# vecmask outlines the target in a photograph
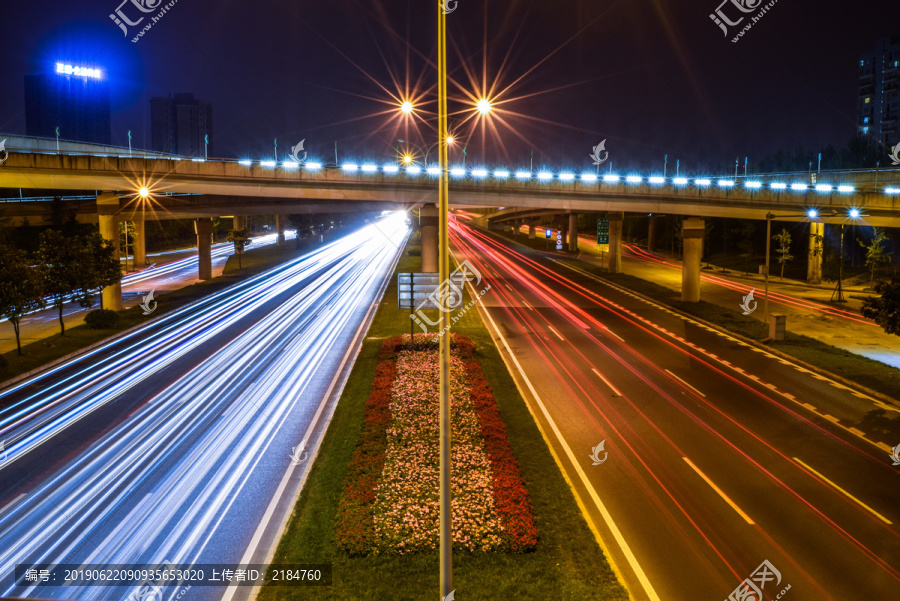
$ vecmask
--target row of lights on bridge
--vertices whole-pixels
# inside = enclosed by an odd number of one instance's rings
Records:
[[[483,168],[474,168],[454,167],[449,169],[450,176],[456,178],[472,177],[476,179],[484,179],[491,176],[496,179],[503,180],[513,177],[522,181],[536,179],[543,182],[555,180],[566,182],[573,182],[577,180],[587,183],[595,183],[599,181],[610,184],[628,183],[632,184],[647,183],[653,185],[671,184],[677,186],[687,185],[692,181],[688,178],[678,177],[668,179],[661,176],[651,176],[646,178],[636,175],[621,176],[616,174],[605,174],[561,172],[557,174],[547,171],[512,171],[505,169],[490,170]],[[343,163],[339,168],[346,173],[355,173],[374,174],[380,172],[391,175],[398,175],[401,171],[413,177],[424,173],[433,176],[439,176],[442,170],[436,165],[425,167],[411,163],[411,158],[407,156],[402,159],[406,166],[391,164],[379,165],[371,163],[360,164],[353,162]],[[818,192],[828,192],[851,193],[855,191],[854,186],[843,185],[772,182],[766,184],[759,181],[745,181],[743,187],[752,190],[761,189],[765,186],[773,190],[807,191],[811,188]],[[708,187],[714,184],[721,188],[735,187],[736,181],[729,179],[693,178],[693,184],[698,187]],[[284,169],[298,169],[302,166],[306,171],[319,171],[325,167],[321,162],[301,163],[286,161],[280,164]],[[261,167],[274,168],[280,165],[275,161],[259,161]],[[887,187],[884,191],[888,194],[900,194],[900,188]],[[240,164],[248,167],[254,165],[252,160],[240,160]]]

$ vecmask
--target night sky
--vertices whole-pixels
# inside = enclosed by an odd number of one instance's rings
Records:
[[[749,155],[752,162],[781,149],[843,147],[856,128],[857,58],[881,37],[900,34],[900,4],[895,0],[873,0],[865,3],[780,0],[735,44],[709,18],[721,0],[621,0],[495,1],[461,0],[448,16],[451,124],[468,146],[468,164],[527,166],[533,149],[535,167],[589,169],[591,147],[606,137],[613,168],[661,171],[665,153],[672,171],[677,158],[688,173],[733,171],[735,157]],[[271,157],[276,137],[281,157],[303,138],[310,156],[333,161],[335,140],[340,158],[391,160],[398,137],[428,146],[435,140],[436,1],[262,0],[180,0],[135,44],[108,18],[122,0],[85,0],[77,2],[7,0],[0,11],[0,133],[25,133],[24,76],[57,61],[102,66],[111,82],[113,143],[127,146],[127,129],[133,130],[135,147],[150,147],[150,97],[186,91],[213,103],[216,154],[225,157]],[[470,116],[468,95],[478,96],[484,81],[499,97],[496,131]],[[398,119],[395,100],[409,94],[420,99],[416,119]]]

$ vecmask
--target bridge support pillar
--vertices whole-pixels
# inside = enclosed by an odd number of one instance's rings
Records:
[[[137,216],[134,217],[134,238],[132,242],[133,250],[133,265],[135,269],[142,269],[146,267],[146,248],[145,223],[143,215]]]
[[[238,216],[234,215],[233,218],[233,230],[242,230],[246,228],[246,218],[243,216]],[[239,250],[236,242],[233,250],[234,254],[238,254]]]
[[[117,262],[120,258],[119,233],[119,222],[118,218],[119,204],[119,197],[112,193],[102,193],[96,197],[99,221],[99,230],[102,237],[111,242]],[[121,281],[113,285],[103,288],[101,294],[102,308],[120,312],[123,308]]]
[[[578,252],[578,225],[577,221],[578,215],[575,213],[569,213],[569,220],[568,230],[569,240],[569,250],[573,252]]]
[[[439,225],[438,210],[437,206],[429,204],[425,204],[420,210],[420,226],[422,234],[421,239],[421,271],[427,273],[434,273],[439,271],[439,261],[438,252],[439,248],[438,229]]]
[[[696,218],[684,218],[682,223],[683,247],[682,292],[681,298],[682,302],[700,302],[700,284],[701,262],[703,251],[703,241],[705,230],[705,220]]]
[[[275,218],[277,234],[277,246],[284,246],[286,240],[285,236],[286,216],[284,215],[276,215]]]
[[[621,273],[621,247],[623,231],[624,212],[610,212],[606,215],[609,221],[609,246],[608,269],[609,273]]]
[[[213,228],[212,221],[208,218],[200,218],[195,220],[195,231],[197,235],[198,255],[198,278],[201,280],[207,280],[212,279],[211,250],[211,240]]]
[[[528,224],[528,238],[531,239],[535,239],[536,237],[536,225],[533,221]]]
[[[648,250],[652,252],[657,250],[659,243],[660,232],[662,225],[662,219],[660,216],[652,215],[649,217],[648,238]]]
[[[812,284],[820,284],[822,280],[823,245],[825,224],[820,222],[810,222],[807,282]]]

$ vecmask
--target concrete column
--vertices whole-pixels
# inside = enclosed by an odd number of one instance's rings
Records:
[[[813,284],[820,284],[822,280],[822,270],[825,224],[818,222],[810,222],[808,261],[807,282]]]
[[[422,234],[421,241],[421,268],[422,272],[429,273],[439,272],[439,237],[438,232],[439,224],[438,209],[436,205],[426,204],[420,210],[420,226]]]
[[[662,220],[660,216],[651,215],[649,218],[648,237],[648,250],[652,252],[657,250],[658,246],[660,231],[662,224]]]
[[[277,234],[277,245],[282,247],[285,243],[285,235],[286,215],[276,215],[275,218]]]
[[[534,222],[528,224],[528,238],[531,239],[536,239],[536,226]]]
[[[120,261],[119,230],[118,212],[119,208],[119,197],[112,193],[101,193],[97,198],[97,205],[99,221],[99,230],[102,237],[107,240],[111,241],[116,259]],[[103,288],[101,294],[103,308],[120,312],[123,308],[121,282]]]
[[[569,224],[568,228],[569,234],[569,250],[573,252],[578,252],[578,228],[577,219],[578,215],[575,213],[569,213]]]
[[[606,215],[609,221],[609,244],[608,273],[621,273],[621,247],[623,231],[624,212],[610,212]]]
[[[246,218],[243,216],[233,216],[233,229],[246,229]]]
[[[132,242],[134,259],[133,265],[135,269],[143,269],[146,265],[146,251],[145,222],[143,216],[134,216],[134,238]]]
[[[682,295],[681,302],[700,302],[700,282],[701,262],[703,251],[703,241],[705,230],[705,220],[697,218],[684,218],[682,224],[683,246]]]
[[[197,235],[198,255],[198,276],[200,280],[207,280],[212,279],[211,254],[211,238],[213,229],[212,222],[209,218],[200,218],[195,220],[195,230]]]

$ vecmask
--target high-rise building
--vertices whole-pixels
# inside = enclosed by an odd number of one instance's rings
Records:
[[[57,127],[61,139],[90,143],[111,144],[110,105],[109,84],[103,71],[99,68],[73,65],[65,63],[57,63],[43,72],[25,76],[26,124],[26,135],[40,137],[57,137]]]
[[[859,66],[858,133],[871,137],[881,143],[892,147],[900,142],[900,36],[892,36],[878,40],[874,51],[861,54],[859,58]]]
[[[152,149],[164,153],[198,157],[213,156],[213,133],[212,108],[210,103],[194,98],[193,94],[175,94],[168,97],[151,97],[151,127]],[[206,142],[207,138],[209,141],[208,148]]]

